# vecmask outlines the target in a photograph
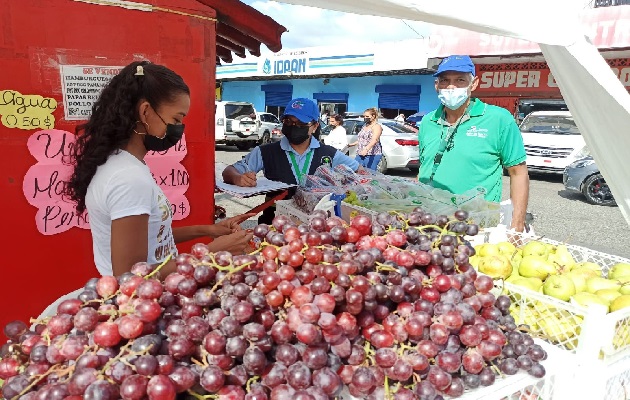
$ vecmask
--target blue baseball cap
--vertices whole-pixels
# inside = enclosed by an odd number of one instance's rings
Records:
[[[294,116],[304,123],[308,123],[312,121],[319,121],[319,111],[317,105],[312,100],[305,98],[295,98],[290,101],[287,105],[284,112],[284,116]]]
[[[466,55],[452,55],[443,59],[439,65],[437,71],[433,75],[435,78],[444,72],[448,71],[468,73],[472,73],[473,77],[475,74],[475,67],[470,57]]]

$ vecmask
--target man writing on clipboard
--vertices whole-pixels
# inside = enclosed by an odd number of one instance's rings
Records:
[[[358,162],[340,152],[333,147],[321,143],[313,136],[320,129],[319,122],[319,111],[316,104],[312,100],[304,98],[296,98],[289,102],[281,119],[283,136],[280,141],[256,147],[243,159],[226,168],[223,172],[223,178],[224,182],[244,187],[256,187],[256,174],[261,170],[267,179],[278,181],[288,184],[299,184],[305,176],[314,174],[317,168],[323,164],[329,164],[333,167],[343,163],[355,171],[359,168]],[[258,219],[258,223],[270,224],[275,216],[275,207],[268,207]],[[291,190],[287,198],[291,198],[295,191]]]

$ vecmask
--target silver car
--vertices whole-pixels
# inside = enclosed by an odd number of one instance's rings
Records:
[[[417,171],[419,167],[419,152],[417,131],[410,127],[396,121],[388,119],[379,119],[378,122],[382,127],[383,131],[380,139],[383,150],[383,156],[377,168],[379,172],[384,173],[391,168],[408,168],[413,171]],[[360,131],[364,124],[364,120],[357,118],[349,118],[344,120],[343,126],[346,130],[349,143],[356,142]],[[320,141],[327,135],[328,135],[333,127],[327,124],[322,130]],[[354,158],[356,154],[356,145],[349,148],[347,154]]]
[[[587,202],[597,205],[610,206],[616,205],[613,195],[595,163],[595,160],[590,156],[576,161],[565,168],[563,176],[563,182],[566,189],[570,191],[582,193],[586,198]]]

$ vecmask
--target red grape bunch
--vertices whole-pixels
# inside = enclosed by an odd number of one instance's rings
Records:
[[[543,377],[546,354],[509,316],[510,298],[492,295],[493,279],[476,273],[467,260],[475,253],[465,236],[477,234],[477,225],[467,223],[468,213],[459,211],[451,218],[415,210],[407,215],[382,213],[373,218],[357,215],[350,222],[315,211],[309,222],[297,225],[286,216],[276,216],[271,226],[259,225],[253,231],[262,243],[254,254],[234,256],[227,252],[210,253],[204,244],[195,244],[190,253],[176,256],[177,271],[159,281],[155,269],[143,262],[133,266],[131,274],[90,280],[78,298],[61,302],[55,315],[29,328],[22,322],[12,322],[4,328],[9,341],[0,351],[0,379],[4,379],[3,398],[160,400],[173,398],[273,400],[295,399],[320,400],[340,397],[345,389],[354,397],[372,399],[412,399],[431,400],[461,396],[465,391],[492,384],[497,377],[525,371],[535,377]]]

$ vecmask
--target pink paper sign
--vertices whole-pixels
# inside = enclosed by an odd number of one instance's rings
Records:
[[[64,164],[75,141],[75,135],[67,131],[51,129],[35,132],[28,138],[27,147],[38,162],[31,166],[24,177],[23,190],[26,200],[38,209],[35,218],[37,228],[43,235],[54,235],[76,227],[89,229],[89,217],[86,213],[80,216],[75,213],[75,205],[62,195],[64,185],[72,173],[72,166]],[[190,206],[185,194],[189,185],[189,174],[181,163],[187,152],[185,136],[177,145],[167,151],[158,153],[150,152],[146,157],[147,164],[151,170],[154,178],[172,204],[173,220],[180,220],[188,216],[190,211]]]

